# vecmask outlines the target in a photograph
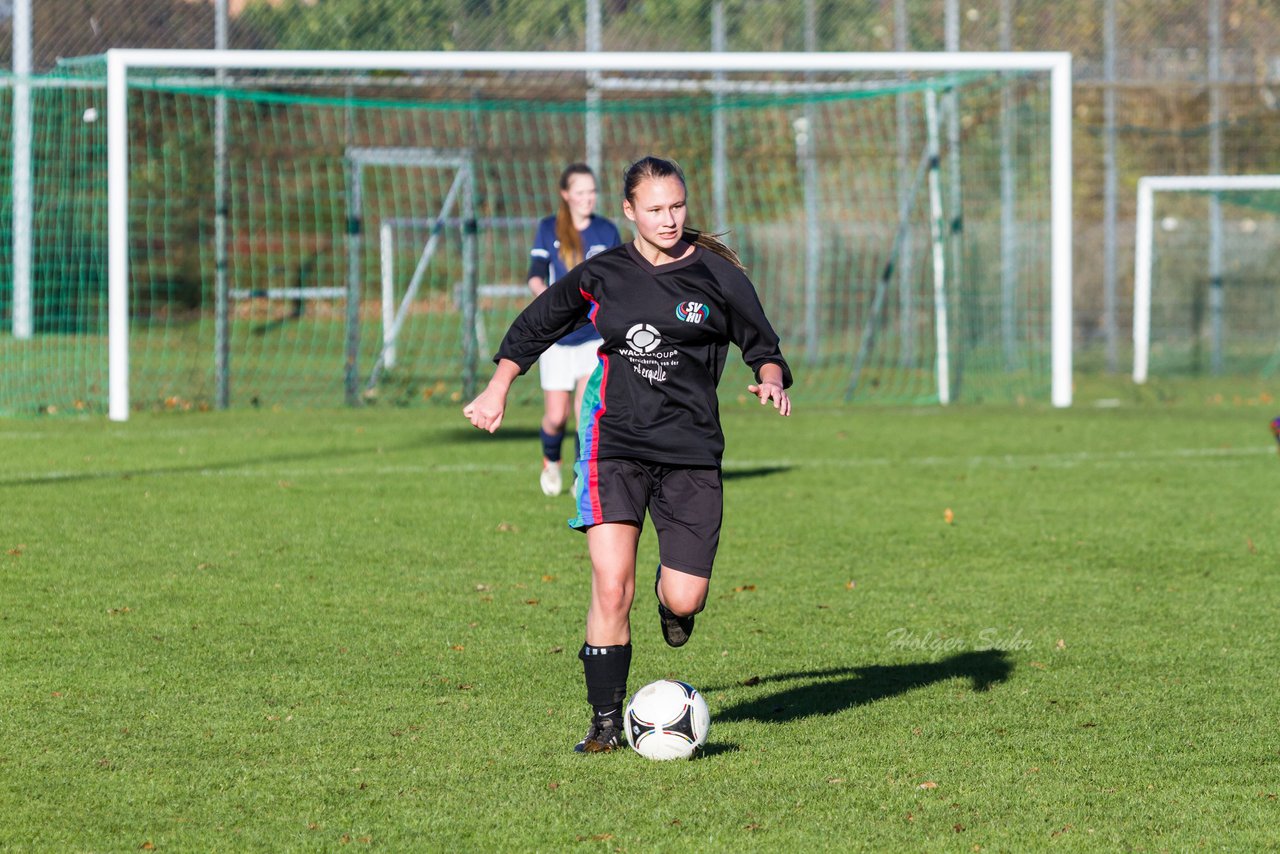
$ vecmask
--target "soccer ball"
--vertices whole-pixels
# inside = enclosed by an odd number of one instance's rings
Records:
[[[627,740],[634,750],[646,758],[655,760],[688,759],[705,743],[710,725],[710,716],[705,700],[695,688],[683,682],[672,680],[660,680],[647,685],[636,692],[626,707],[625,722]]]

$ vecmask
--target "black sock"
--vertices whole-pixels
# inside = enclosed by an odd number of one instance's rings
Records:
[[[599,718],[608,717],[620,722],[622,716],[622,705],[626,696],[626,684],[630,666],[632,649],[631,644],[597,647],[584,643],[579,655],[583,663],[588,702]]]
[[[562,453],[561,449],[564,433],[562,432],[555,434],[548,433],[540,428],[539,432],[543,451],[543,456],[549,461],[553,463],[560,462]]]

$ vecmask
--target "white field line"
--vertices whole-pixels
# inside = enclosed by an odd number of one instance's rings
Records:
[[[723,463],[728,473],[757,469],[870,468],[912,467],[1023,468],[1040,467],[1061,469],[1167,460],[1180,460],[1203,463],[1268,456],[1276,453],[1270,445],[1237,448],[1193,448],[1138,451],[1084,452],[1051,454],[963,455],[896,458],[876,457],[729,459]],[[0,473],[0,486],[17,483],[118,477],[197,476],[212,478],[277,478],[367,476],[420,476],[463,473],[523,473],[535,468],[535,464],[474,463],[457,464],[284,467],[252,463],[219,468],[185,468],[181,466],[107,471],[49,471]]]

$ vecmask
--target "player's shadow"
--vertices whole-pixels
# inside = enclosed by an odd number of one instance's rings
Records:
[[[739,744],[732,742],[709,742],[702,747],[699,752],[699,756],[704,758],[714,756],[731,753],[736,753],[742,750]]]
[[[758,466],[760,467],[730,469],[722,470],[722,480],[726,481],[768,476],[791,471],[791,466]]]
[[[540,435],[538,428],[501,426],[499,430],[491,434],[473,427],[459,427],[451,428],[448,432],[448,442],[470,443],[480,441],[520,441],[537,440]],[[572,441],[571,433],[567,438]],[[433,443],[438,439],[433,437]]]
[[[815,715],[831,715],[853,708],[893,697],[934,683],[956,679],[966,679],[974,692],[983,692],[1008,679],[1014,669],[1004,650],[990,649],[960,653],[941,660],[905,664],[879,665],[784,673],[747,680],[749,686],[805,680],[801,684],[737,703],[718,712],[715,717],[720,721],[745,721],[784,722]]]
[[[70,473],[52,473],[46,476],[5,478],[0,477],[0,487],[20,486],[49,487],[103,480],[146,478],[202,473],[214,474],[227,471],[251,470],[257,467],[328,460],[333,461],[375,455],[389,451],[414,450],[414,444],[405,444],[392,447],[366,447],[269,454],[212,462],[198,462],[182,465],[141,467]]]

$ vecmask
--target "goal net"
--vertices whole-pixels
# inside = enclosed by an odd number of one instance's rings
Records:
[[[1280,292],[1274,276],[1280,257],[1280,175],[1235,176],[1149,176],[1139,179],[1135,251],[1134,380],[1141,383],[1151,376],[1171,377],[1227,374],[1244,377],[1272,376],[1280,367]]]
[[[7,233],[0,265],[29,270],[2,299],[0,413],[106,409],[114,419],[147,409],[417,404],[460,401],[484,378],[503,330],[527,301],[528,254],[537,220],[557,209],[556,181],[565,164],[586,159],[598,171],[599,212],[632,236],[620,208],[620,173],[634,159],[652,152],[681,162],[690,184],[690,225],[720,232],[738,250],[794,365],[799,394],[809,401],[939,402],[1070,398],[1069,63],[1061,54],[420,54],[115,51],[66,64],[54,75],[20,83],[32,85],[30,173],[0,175],[13,192],[0,223]],[[22,191],[32,198],[29,238],[19,238]],[[747,372],[734,363],[722,387],[732,396]],[[517,385],[518,395],[537,397],[537,383]]]

